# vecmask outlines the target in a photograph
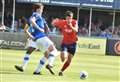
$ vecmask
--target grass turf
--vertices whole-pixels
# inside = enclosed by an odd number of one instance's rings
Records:
[[[120,82],[120,57],[118,56],[113,56],[97,55],[83,54],[79,54],[79,52],[76,53],[73,59],[70,67],[64,72],[64,76],[58,76],[58,73],[62,65],[61,61],[60,60],[59,55],[56,59],[55,62],[54,66],[55,65],[53,69],[55,73],[55,75],[51,75],[47,69],[43,68],[42,71],[43,75],[33,75],[33,71],[34,71],[39,61],[39,58],[42,58],[40,57],[44,55],[37,51],[36,51],[32,53],[29,63],[25,71],[26,72],[21,72],[17,71],[14,67],[15,64],[21,64],[25,53],[27,51],[21,50],[16,50],[4,49],[0,49],[0,82]],[[84,70],[88,72],[89,76],[87,79],[83,80],[80,79],[79,74],[81,70]]]

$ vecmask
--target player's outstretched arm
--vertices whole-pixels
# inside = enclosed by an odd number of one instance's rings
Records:
[[[45,23],[46,30],[48,33],[51,32],[51,31],[48,25]]]
[[[57,24],[56,24],[59,20],[60,19],[56,18],[54,19],[53,19],[51,23],[53,26],[57,26]]]
[[[26,33],[28,28],[29,28],[28,24],[26,24],[24,28],[24,32]]]
[[[24,30],[25,34],[30,38],[34,40],[35,39],[29,31],[29,26],[30,25],[26,24]]]

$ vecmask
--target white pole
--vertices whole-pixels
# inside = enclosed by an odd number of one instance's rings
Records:
[[[77,23],[79,20],[79,15],[80,7],[80,3],[77,8]]]
[[[13,0],[13,9],[12,22],[12,26],[11,30],[14,31],[14,27],[15,17],[15,0]]]
[[[112,26],[112,34],[114,32],[115,24],[115,17],[116,13],[114,9],[113,13],[113,17]]]
[[[91,35],[91,28],[92,16],[92,8],[90,8],[90,12],[89,23],[89,38]]]
[[[2,0],[2,25],[4,25],[4,14],[5,2],[6,1]]]

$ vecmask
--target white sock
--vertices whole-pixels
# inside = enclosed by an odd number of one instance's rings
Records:
[[[29,54],[26,54],[23,60],[23,64],[22,65],[25,70],[25,66],[26,67],[29,60],[30,56]]]
[[[50,66],[54,66],[53,65],[55,59],[55,56],[51,54],[50,53],[48,59],[48,63]]]
[[[36,70],[34,71],[38,73],[39,72],[40,72],[44,65],[47,59],[46,57],[42,57],[40,60]]]

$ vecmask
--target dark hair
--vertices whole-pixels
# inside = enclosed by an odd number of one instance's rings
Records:
[[[44,7],[42,3],[35,3],[37,4],[33,4],[32,9],[33,11],[37,11],[35,10],[42,7]]]
[[[65,16],[69,16],[73,15],[73,12],[69,11],[66,11],[65,14]]]

